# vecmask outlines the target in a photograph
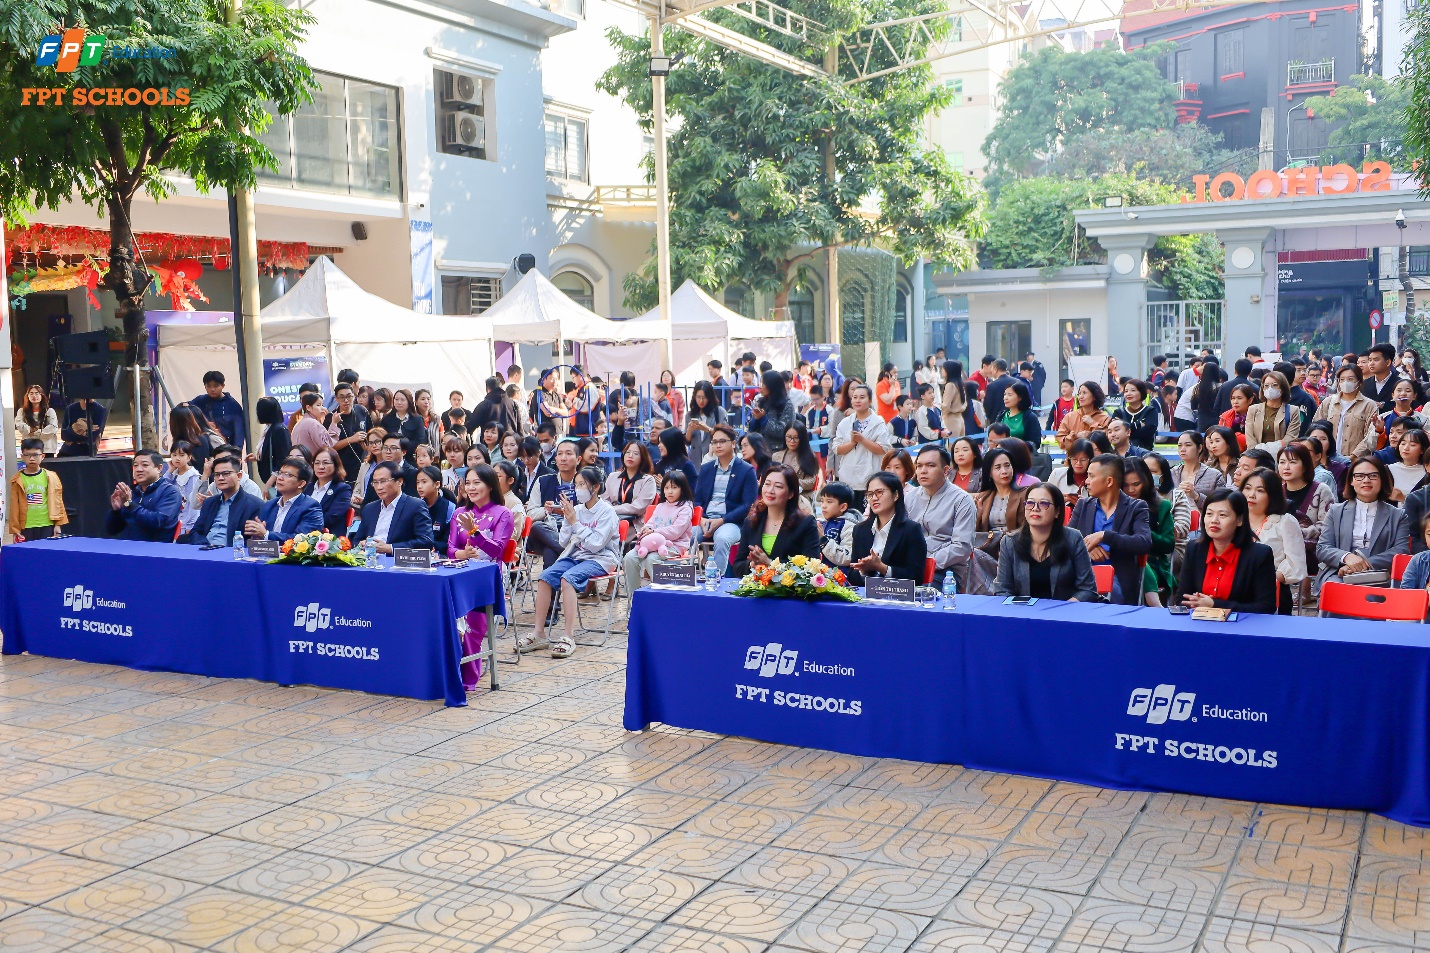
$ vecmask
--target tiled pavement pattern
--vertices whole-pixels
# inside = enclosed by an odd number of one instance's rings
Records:
[[[467,710],[367,695],[133,671],[32,657],[6,657],[0,670],[0,951],[363,951],[367,953],[617,951],[871,951],[1248,951],[1252,953],[1403,953],[1430,948],[1430,833],[1366,815],[1102,790],[941,766],[870,760],[669,729],[631,736],[620,728],[624,649],[613,642],[563,662],[533,657],[503,671],[505,690],[474,695]]]

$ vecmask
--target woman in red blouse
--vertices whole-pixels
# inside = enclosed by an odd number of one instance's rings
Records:
[[[1220,488],[1207,495],[1202,509],[1202,537],[1187,546],[1182,565],[1179,590],[1182,605],[1189,608],[1214,607],[1238,611],[1270,614],[1276,611],[1277,588],[1274,555],[1270,547],[1255,541],[1250,525],[1247,501],[1239,491],[1229,488]]]

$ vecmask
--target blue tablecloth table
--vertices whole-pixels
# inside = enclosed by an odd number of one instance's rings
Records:
[[[637,731],[654,722],[854,754],[946,763],[1117,788],[1168,790],[1244,800],[1372,811],[1412,824],[1430,825],[1430,628],[1420,625],[1248,615],[1227,623],[1198,622],[1157,609],[1045,602],[1027,606],[1006,606],[1001,598],[960,596],[956,610],[736,598],[723,593],[640,590],[633,599],[624,726]]]
[[[423,572],[289,566],[235,560],[230,549],[207,551],[191,546],[68,537],[0,548],[0,618],[6,655],[22,652],[144,669],[349,689],[466,704],[459,668],[461,648],[455,619],[484,606],[489,617],[505,608],[498,566],[489,563]],[[488,656],[493,688],[498,687],[493,655]]]

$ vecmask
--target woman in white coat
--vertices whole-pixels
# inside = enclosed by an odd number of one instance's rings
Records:
[[[1243,479],[1240,489],[1247,501],[1250,527],[1257,540],[1271,548],[1274,557],[1278,589],[1278,614],[1291,615],[1293,609],[1292,592],[1298,590],[1307,573],[1305,543],[1298,520],[1287,512],[1287,501],[1280,477],[1274,470],[1258,467]]]

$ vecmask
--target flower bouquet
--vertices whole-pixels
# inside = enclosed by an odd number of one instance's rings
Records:
[[[756,568],[744,578],[732,592],[735,596],[789,598],[809,601],[829,599],[857,602],[861,597],[846,585],[846,577],[842,570],[802,555],[795,555],[787,562],[777,559],[769,565]]]
[[[324,532],[314,532],[297,535],[282,544],[280,556],[269,563],[320,566],[338,566],[359,567],[364,564],[360,554],[351,551],[351,543],[347,538]]]

